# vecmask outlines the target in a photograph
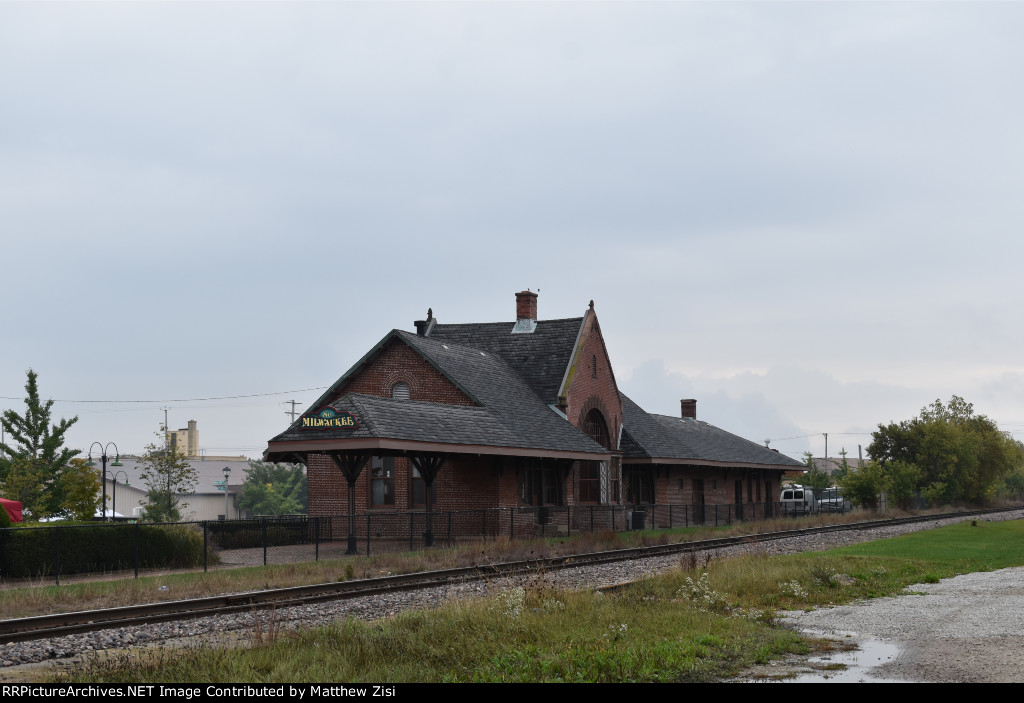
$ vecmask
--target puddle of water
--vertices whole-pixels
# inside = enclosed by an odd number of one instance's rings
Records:
[[[863,640],[858,643],[858,649],[849,651],[837,651],[824,655],[813,657],[808,660],[810,666],[817,668],[832,665],[845,665],[845,669],[818,671],[801,675],[787,681],[798,683],[816,683],[825,682],[848,683],[888,683],[909,682],[896,679],[884,679],[873,675],[873,669],[897,658],[901,651],[900,647],[891,643],[872,640]]]

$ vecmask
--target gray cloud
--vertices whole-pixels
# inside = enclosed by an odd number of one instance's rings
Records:
[[[650,390],[648,409],[674,413],[679,398],[654,396],[659,383],[700,393],[717,424],[755,439],[858,428],[911,415],[935,397],[974,393],[997,419],[1010,421],[1017,411],[1009,389],[1023,373],[1015,305],[1020,298],[1021,97],[1016,74],[1024,58],[1016,30],[1024,9],[1017,4],[687,3],[599,4],[13,4],[0,5],[0,208],[3,232],[5,345],[0,348],[0,395],[20,396],[25,367],[37,368],[44,392],[60,398],[188,398],[328,385],[392,326],[407,327],[430,306],[446,322],[510,318],[512,291],[539,286],[542,317],[578,316],[593,297],[620,376]],[[270,405],[179,408],[196,416],[210,445],[259,446],[281,427],[281,408]],[[114,432],[141,448],[163,413],[121,410],[82,415],[82,440]],[[663,359],[667,371],[643,370],[651,359]]]

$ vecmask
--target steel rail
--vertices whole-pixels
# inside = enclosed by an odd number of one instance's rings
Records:
[[[857,522],[747,535],[518,561],[474,565],[449,569],[331,583],[263,590],[218,596],[10,619],[0,621],[0,642],[12,642],[61,636],[99,630],[259,609],[290,607],[329,600],[345,599],[405,590],[413,590],[466,581],[672,555],[689,552],[697,552],[821,533],[843,531],[860,531],[880,527],[1020,510],[1020,507]]]

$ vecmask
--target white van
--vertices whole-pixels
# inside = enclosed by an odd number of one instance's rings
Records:
[[[814,513],[818,511],[818,505],[812,488],[797,485],[784,487],[781,492],[780,500],[782,513],[785,515],[806,515]]]

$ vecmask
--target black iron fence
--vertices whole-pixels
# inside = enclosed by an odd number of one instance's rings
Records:
[[[425,512],[374,512],[348,516],[297,516],[166,524],[116,523],[0,529],[0,583],[9,584],[27,579],[47,582],[102,575],[137,577],[140,571],[215,568],[336,559],[351,554],[350,523],[354,524],[355,553],[366,555],[379,552],[423,549],[428,543],[442,546],[480,540],[566,537],[582,533],[729,525],[741,521],[762,520],[784,514],[779,502],[712,505],[555,506],[502,508],[433,512],[429,521]]]

